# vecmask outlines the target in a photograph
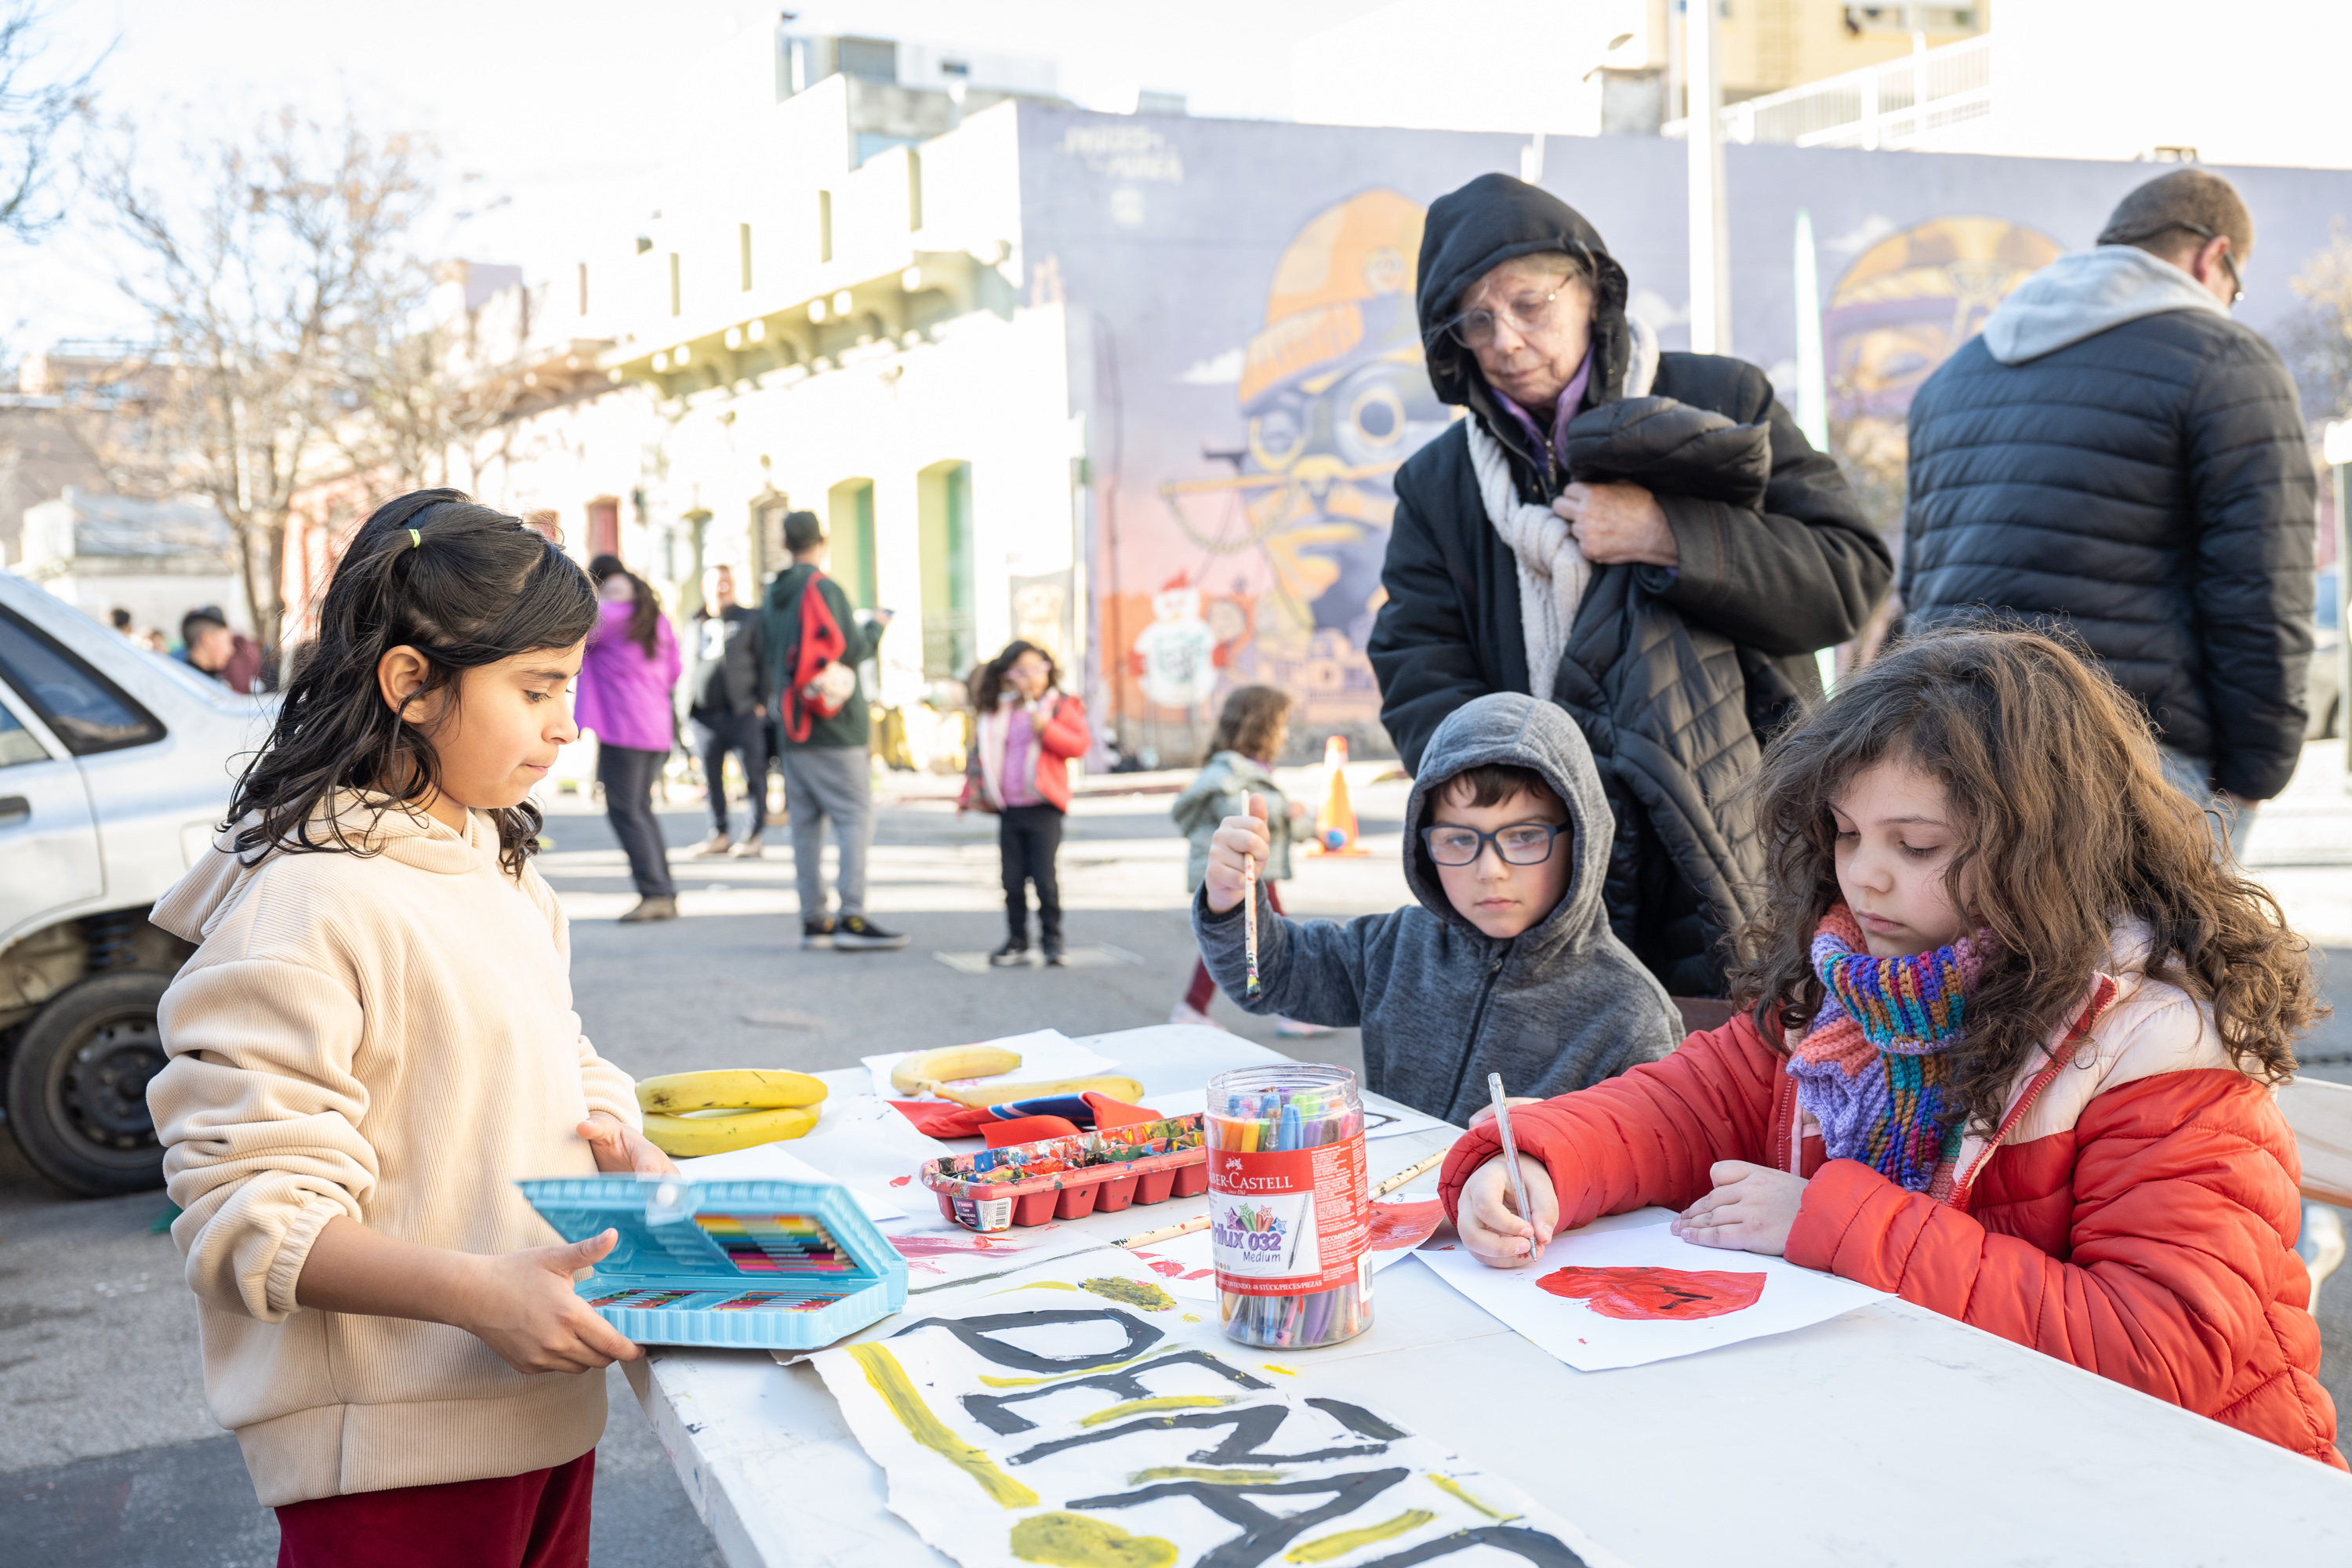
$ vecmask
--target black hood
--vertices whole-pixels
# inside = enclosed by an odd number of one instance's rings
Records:
[[[1486,174],[1438,199],[1428,210],[1419,258],[1417,309],[1431,383],[1441,401],[1469,407],[1495,429],[1494,405],[1474,356],[1444,331],[1467,289],[1494,267],[1522,255],[1556,250],[1586,256],[1595,269],[1597,284],[1592,331],[1595,367],[1585,395],[1590,405],[1613,402],[1622,395],[1633,348],[1626,319],[1627,279],[1597,230],[1578,212],[1540,188],[1501,174]]]

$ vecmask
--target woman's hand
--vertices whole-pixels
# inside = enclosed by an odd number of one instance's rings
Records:
[[[1630,483],[1570,483],[1552,503],[1552,510],[1567,521],[1586,559],[1598,566],[1635,562],[1674,568],[1679,564],[1679,547],[1652,491]]]
[[[1808,1185],[1806,1179],[1783,1171],[1738,1161],[1715,1162],[1709,1172],[1715,1188],[1680,1215],[1671,1225],[1672,1234],[1696,1245],[1781,1257]]]
[[[1286,815],[1291,820],[1297,820],[1307,816],[1308,807],[1302,802],[1294,801],[1287,803]]]
[[[616,1361],[632,1361],[643,1352],[602,1319],[573,1291],[573,1273],[604,1258],[617,1242],[617,1233],[610,1229],[578,1243],[469,1258],[468,1280],[448,1321],[478,1338],[519,1373],[596,1371]]]
[[[1460,1193],[1455,1219],[1457,1231],[1466,1249],[1492,1268],[1525,1268],[1537,1249],[1549,1242],[1559,1219],[1556,1193],[1547,1169],[1533,1157],[1520,1153],[1518,1163],[1533,1214],[1524,1217],[1517,1214],[1507,1170],[1499,1155],[1491,1159],[1470,1177]]]
[[[670,1158],[632,1127],[611,1113],[598,1110],[577,1125],[576,1132],[590,1143],[599,1172],[648,1174],[678,1174],[678,1170]]]
[[[1247,815],[1224,817],[1211,841],[1203,885],[1209,910],[1221,915],[1235,908],[1242,900],[1245,861],[1255,859],[1262,872],[1270,853],[1270,840],[1265,825],[1267,809],[1265,797],[1253,794],[1246,797]]]

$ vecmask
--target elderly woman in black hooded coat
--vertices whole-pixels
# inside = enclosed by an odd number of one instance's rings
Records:
[[[1763,742],[1821,688],[1814,651],[1856,637],[1888,586],[1892,561],[1832,459],[1811,447],[1757,367],[1726,356],[1660,352],[1650,328],[1628,315],[1626,274],[1583,216],[1538,187],[1489,174],[1443,197],[1430,208],[1419,259],[1417,305],[1431,379],[1441,399],[1469,413],[1403,464],[1370,658],[1382,690],[1382,720],[1410,771],[1444,718],[1473,697],[1505,689],[1549,698],[1578,721],[1601,767],[1616,822],[1605,896],[1612,929],[1677,996],[1723,995],[1729,939],[1756,910],[1766,855],[1741,787],[1759,764]]]

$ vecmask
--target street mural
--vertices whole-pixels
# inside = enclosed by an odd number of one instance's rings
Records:
[[[1991,311],[2021,281],[2063,253],[2059,242],[2026,226],[1984,216],[1953,216],[1913,225],[1867,247],[1840,275],[1823,309],[1822,326],[1832,442],[1883,526],[1897,522],[1907,456],[1906,421],[1911,400],[1927,377],[1979,331]]]
[[[1171,525],[1202,557],[1203,577],[1215,582],[1234,557],[1246,557],[1261,584],[1247,613],[1234,604],[1222,629],[1201,623],[1214,665],[1235,679],[1283,686],[1304,700],[1306,728],[1377,720],[1377,694],[1362,655],[1382,593],[1379,577],[1395,501],[1393,477],[1402,461],[1444,427],[1449,413],[1430,390],[1412,301],[1424,209],[1395,191],[1371,190],[1328,207],[1301,227],[1275,268],[1260,330],[1245,343],[1234,411],[1240,429],[1203,433],[1202,458],[1230,464],[1228,475],[1164,480],[1159,488]],[[1162,595],[1139,641],[1146,697],[1166,705],[1207,700],[1203,676],[1187,686],[1155,668],[1154,656],[1181,646]]]
[[[1125,751],[1150,750],[1170,765],[1192,762],[1226,690],[1251,680],[1284,687],[1297,700],[1290,761],[1307,760],[1335,733],[1359,756],[1391,755],[1364,647],[1378,605],[1398,467],[1455,416],[1432,395],[1422,362],[1412,294],[1427,205],[1479,173],[1518,169],[1521,137],[1205,120],[1129,123],[1076,110],[1023,110],[1026,302],[1069,307],[1073,409],[1083,416],[1090,470],[1085,595],[1089,692]],[[1755,145],[1729,148],[1735,353],[1765,370],[1792,406],[1796,392],[1795,217],[1806,208],[1816,234],[1831,444],[1880,527],[1899,531],[1910,398],[2015,286],[2068,249],[2087,246],[2121,195],[2159,172],[2145,165],[1946,154],[1886,154]],[[1688,344],[1683,148],[1654,137],[1556,138],[1549,146],[1545,185],[1591,219],[1629,276],[1629,301],[1671,352]],[[2228,169],[2256,213],[2261,234],[2238,318],[2279,340],[2303,307],[2290,282],[2352,211],[2352,177],[2334,171]]]

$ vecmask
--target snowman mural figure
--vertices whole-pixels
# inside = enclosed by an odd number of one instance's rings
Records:
[[[1191,711],[1209,700],[1215,689],[1221,660],[1216,637],[1203,615],[1202,594],[1181,573],[1152,597],[1153,621],[1140,631],[1133,646],[1134,669],[1146,698],[1155,705]]]

